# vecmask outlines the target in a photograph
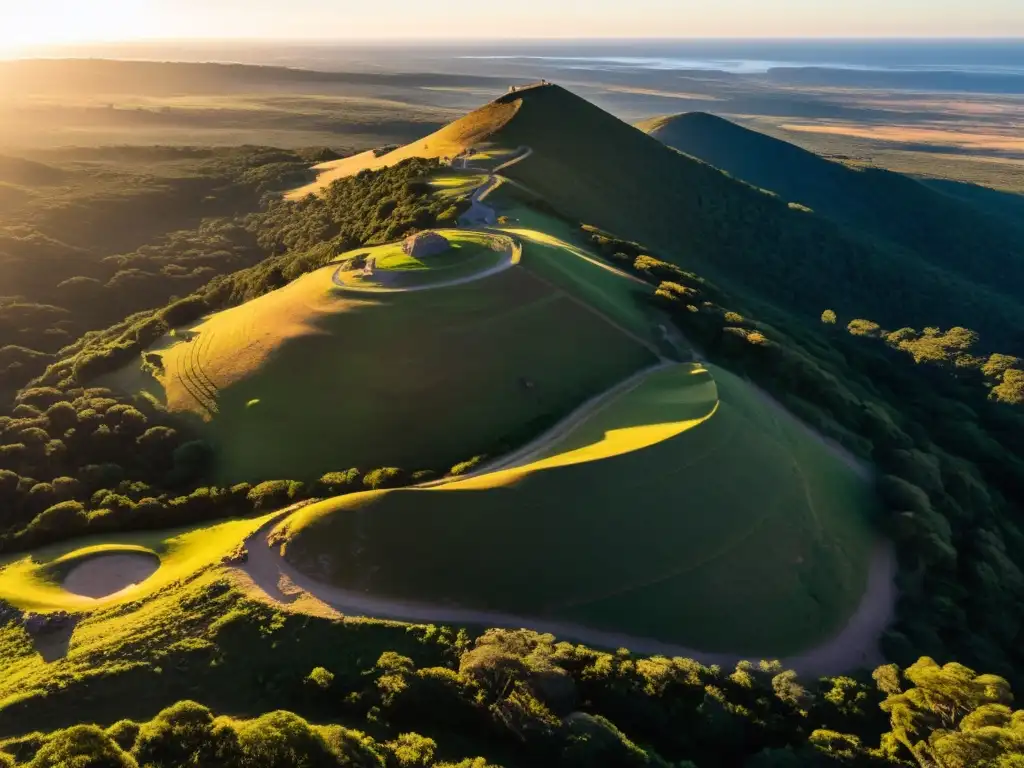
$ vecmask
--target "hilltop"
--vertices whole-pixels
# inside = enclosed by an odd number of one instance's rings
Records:
[[[952,271],[962,278],[1014,296],[1024,285],[1024,270],[1017,265],[1017,255],[1024,246],[1024,226],[985,213],[910,177],[884,169],[851,167],[710,114],[697,112],[652,119],[640,124],[640,128],[667,145],[721,169],[741,180],[776,193],[788,202],[800,204],[849,228],[891,241],[897,247],[909,249],[926,262]]]
[[[173,331],[148,349],[146,366],[131,365],[106,380],[121,392],[149,392],[173,413],[199,416],[197,427],[217,449],[216,480],[226,484],[284,478],[312,481],[329,472],[394,466],[408,474],[423,470],[444,473],[457,463],[512,446],[586,399],[655,360],[655,354],[635,337],[574,297],[574,280],[550,280],[549,254],[495,235],[443,230],[458,253],[416,261],[394,246],[357,250],[270,293]],[[376,259],[373,281],[366,281],[350,263]],[[631,286],[622,280],[620,300],[630,302]],[[649,334],[654,320],[640,320],[639,334]]]
[[[533,152],[502,172],[565,216],[647,245],[666,259],[686,269],[697,270],[747,296],[808,317],[817,317],[826,306],[845,316],[867,316],[889,327],[966,324],[1009,351],[1020,342],[1012,328],[1024,326],[1024,308],[991,286],[969,280],[944,261],[863,232],[838,227],[831,219],[725,174],[708,163],[683,154],[559,86],[546,83],[509,92],[428,137],[377,158],[370,152],[326,166],[319,184],[416,156],[445,157],[480,148],[508,155],[525,146]],[[906,183],[934,195],[908,178]]]

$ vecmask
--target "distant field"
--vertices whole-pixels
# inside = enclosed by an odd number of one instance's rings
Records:
[[[133,365],[113,378],[114,385],[125,391],[149,390],[173,411],[200,417],[199,427],[219,449],[218,483],[279,477],[312,480],[322,474],[355,466],[367,470],[382,466],[443,470],[508,440],[509,448],[592,395],[602,391],[654,360],[654,354],[633,336],[534,274],[524,264],[467,284],[420,291],[349,295],[333,286],[334,266],[307,275],[277,291],[212,317],[157,344],[165,368],[156,380]],[[537,253],[535,263],[559,255]]]
[[[655,375],[590,419],[532,464],[432,489],[411,489],[360,494],[312,505],[281,525],[289,561],[314,576],[376,595],[556,619],[688,645],[701,650],[780,655],[807,648],[839,628],[856,607],[864,589],[872,536],[868,519],[873,507],[871,487],[789,415],[766,402],[748,384],[718,367],[707,370],[684,364]]]

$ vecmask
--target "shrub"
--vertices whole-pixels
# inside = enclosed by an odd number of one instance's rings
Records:
[[[361,473],[359,469],[353,468],[344,471],[327,473],[318,480],[314,487],[315,495],[326,495],[330,496],[339,495],[354,490],[360,485]]]
[[[238,742],[245,766],[255,768],[277,768],[281,766],[302,766],[306,768],[336,768],[339,763],[326,740],[304,719],[290,712],[279,711],[266,714],[257,719],[236,724]]]
[[[177,768],[181,766],[219,765],[230,761],[224,759],[234,740],[231,733],[216,727],[210,710],[193,701],[182,701],[162,711],[151,721],[141,726],[132,754],[141,765],[156,768]]]
[[[115,723],[106,729],[106,734],[111,738],[125,751],[129,751],[133,748],[140,729],[140,724],[128,719],[124,719]]]
[[[33,532],[41,532],[50,534],[57,533],[66,534],[85,529],[89,521],[83,504],[77,501],[65,501],[52,506],[36,516],[29,526],[29,530]]]
[[[396,487],[402,484],[404,473],[400,468],[388,467],[374,470],[366,474],[363,479],[364,486],[373,490]]]
[[[30,768],[137,768],[137,762],[122,750],[115,741],[96,726],[92,725],[79,725],[55,733],[37,753],[29,764]]]
[[[273,480],[263,482],[253,487],[248,493],[247,498],[256,510],[261,511],[270,510],[287,505],[290,500],[290,482],[285,480]]]
[[[335,678],[334,674],[323,667],[315,667],[305,679],[308,684],[324,690],[329,689]]]
[[[456,465],[449,471],[452,476],[458,476],[470,473],[485,461],[487,457],[486,455],[479,455]]]

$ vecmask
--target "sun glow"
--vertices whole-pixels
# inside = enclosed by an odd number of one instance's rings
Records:
[[[17,53],[43,46],[73,43],[101,42],[161,36],[166,35],[166,28],[162,28],[164,1],[155,0],[0,0],[0,11],[4,21],[0,25],[0,53]]]

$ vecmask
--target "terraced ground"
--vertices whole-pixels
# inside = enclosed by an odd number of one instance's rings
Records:
[[[723,369],[682,364],[657,373],[592,417],[528,465],[439,486],[357,494],[310,506],[283,522],[273,537],[283,543],[286,560],[308,575],[355,592],[390,598],[550,619],[713,651],[782,655],[806,649],[837,631],[856,609],[865,589],[873,539],[869,520],[874,504],[870,485],[791,416],[767,406],[751,386]]]
[[[382,466],[443,471],[478,454],[503,452],[526,440],[594,394],[652,363],[657,357],[655,322],[637,315],[629,328],[579,300],[580,274],[557,285],[544,277],[550,259],[576,259],[572,253],[525,247],[522,263],[478,280],[424,290],[357,292],[338,287],[333,280],[339,267],[330,266],[304,276],[284,288],[175,332],[154,347],[162,356],[164,370],[155,377],[130,365],[109,381],[120,390],[145,391],[165,402],[170,410],[201,417],[200,427],[218,451],[217,481],[221,484],[272,478],[315,479],[324,473],[356,466],[366,470]],[[621,303],[632,302],[633,283],[619,278]]]

